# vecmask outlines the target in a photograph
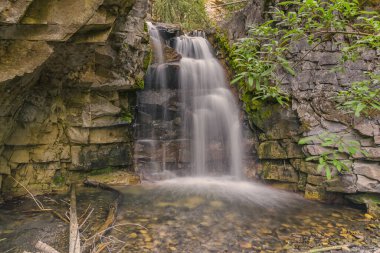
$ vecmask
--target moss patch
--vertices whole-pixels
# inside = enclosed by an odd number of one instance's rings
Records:
[[[94,170],[91,171],[88,175],[92,176],[99,175],[108,174],[113,172],[114,170],[113,168],[109,167],[106,168]]]

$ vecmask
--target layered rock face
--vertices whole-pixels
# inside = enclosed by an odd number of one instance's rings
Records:
[[[149,61],[149,40],[144,29],[145,19],[149,6],[147,0],[71,0],[67,1],[49,0],[7,1],[0,4],[0,181],[1,194],[4,198],[25,194],[24,190],[10,176],[35,192],[48,192],[63,185],[76,172],[113,167],[118,168],[128,168],[132,163],[132,137],[131,124],[133,120],[135,98],[135,91],[143,84],[144,68],[144,61]]]
[[[271,182],[284,183],[293,189],[305,191],[305,196],[310,199],[329,200],[342,193],[347,194],[360,194],[361,203],[374,203],[373,199],[380,199],[379,195],[373,195],[368,193],[380,193],[380,114],[374,114],[369,117],[357,117],[336,109],[334,99],[338,91],[347,88],[347,84],[365,79],[365,72],[380,73],[380,52],[373,50],[363,51],[360,58],[354,62],[348,62],[341,66],[340,63],[341,53],[336,45],[330,42],[321,44],[305,57],[303,62],[296,70],[296,76],[286,76],[281,88],[289,93],[292,99],[291,108],[284,108],[275,104],[266,104],[261,109],[249,116],[252,127],[259,132],[260,143],[257,150],[260,161],[258,168],[254,168],[256,176]],[[335,177],[331,180],[327,180],[323,172],[317,170],[317,163],[308,162],[304,161],[306,156],[322,154],[325,150],[320,144],[301,146],[297,144],[299,139],[303,136],[314,136],[325,132],[330,132],[349,140],[360,141],[361,149],[367,152],[366,156],[358,155],[348,163],[351,171]],[[261,10],[265,9],[264,1],[252,1],[237,17],[225,25],[230,40],[234,41],[244,35],[250,25],[263,19]],[[304,55],[312,48],[305,42],[301,42],[291,47],[291,58],[298,59]],[[335,71],[336,67],[344,67],[344,72]],[[344,160],[349,157],[342,157],[338,159]],[[369,194],[367,199],[365,194]]]

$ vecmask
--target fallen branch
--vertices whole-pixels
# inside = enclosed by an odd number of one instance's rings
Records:
[[[328,251],[335,250],[346,250],[348,249],[349,251],[349,245],[340,245],[336,246],[332,246],[323,248],[319,248],[311,249],[305,252],[306,253],[315,253]]]
[[[81,253],[80,240],[79,233],[79,229],[77,217],[76,200],[76,189],[75,184],[72,184],[71,187],[70,209],[70,236],[69,249],[69,253]]]
[[[84,183],[85,186],[100,188],[109,191],[113,192],[117,194],[117,196],[110,206],[106,220],[104,222],[94,235],[87,239],[84,246],[84,253],[91,245],[96,245],[102,237],[106,235],[112,228],[113,225],[116,220],[117,212],[119,206],[122,200],[122,194],[117,190],[105,184],[100,183],[98,182],[86,180]],[[92,239],[92,244],[90,242]]]
[[[44,207],[42,203],[30,192],[27,188],[13,177],[14,176],[8,175],[11,179],[12,179],[24,189],[31,197],[32,198],[39,209],[40,210],[33,210],[29,212],[49,212],[56,216],[56,217],[60,219],[66,223],[69,223],[68,219],[65,218],[56,211],[52,209],[48,209]]]
[[[34,195],[22,184],[18,181],[11,175],[7,175],[23,188],[25,189],[25,190],[31,197],[39,208],[39,209],[44,210],[45,210],[44,206],[43,205],[40,201],[36,199]]]
[[[92,208],[88,215],[86,217],[83,221],[84,222],[81,222],[80,226],[79,224],[79,228],[80,230],[87,221],[92,214],[92,213],[94,210],[94,208]]]
[[[111,244],[112,243],[108,242],[106,243],[102,243],[98,245],[95,251],[95,253],[101,253],[105,248]]]
[[[52,247],[47,244],[44,243],[40,241],[38,241],[35,246],[35,248],[43,252],[44,253],[60,253]]]

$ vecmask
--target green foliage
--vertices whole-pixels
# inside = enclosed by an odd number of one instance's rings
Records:
[[[106,174],[112,173],[114,170],[113,168],[109,167],[106,168],[93,170],[88,174],[91,176],[101,175]]]
[[[65,177],[59,174],[60,175],[55,175],[53,178],[53,184],[59,186],[64,184],[65,182]]]
[[[338,108],[354,113],[355,117],[359,117],[362,113],[367,116],[373,111],[380,111],[380,75],[368,73],[370,79],[357,82],[351,84],[348,90],[344,91],[340,91],[336,99],[338,103]]]
[[[248,111],[257,105],[256,100],[268,100],[275,101],[285,106],[289,103],[289,96],[279,88],[288,74],[295,75],[295,69],[308,54],[324,42],[334,40],[334,36],[339,35],[346,39],[340,40],[338,45],[343,53],[342,62],[356,59],[361,50],[380,47],[380,19],[378,13],[374,12],[362,11],[357,0],[296,0],[292,1],[282,1],[270,10],[271,20],[260,25],[251,27],[247,38],[242,39],[234,45],[231,56],[236,75],[232,83],[237,83],[242,93],[243,100]],[[291,62],[291,48],[302,40],[308,41],[311,49],[296,61]]]
[[[203,29],[208,23],[207,15],[205,9],[205,4],[204,0],[155,0],[153,3],[153,15],[156,20],[161,22],[172,23],[180,23],[184,29],[189,30]]]
[[[121,117],[121,119],[122,121],[127,123],[130,124],[132,123],[134,119],[134,115],[131,112],[123,111]]]
[[[318,144],[325,148],[325,150],[322,154],[306,158],[306,161],[318,161],[318,171],[324,170],[327,178],[330,180],[332,176],[331,177],[332,168],[336,168],[339,172],[346,171],[350,170],[346,163],[340,159],[342,156],[347,155],[351,158],[355,155],[360,153],[364,155],[368,154],[360,148],[360,143],[354,140],[347,140],[342,137],[332,133],[325,132],[321,134],[316,136],[305,137],[299,140],[298,144],[303,145],[314,143]]]

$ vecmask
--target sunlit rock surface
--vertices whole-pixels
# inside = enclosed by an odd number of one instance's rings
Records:
[[[129,168],[132,162],[132,147],[131,126],[134,117],[135,91],[141,84],[144,74],[144,62],[149,61],[148,42],[147,35],[144,29],[144,22],[149,6],[147,0],[78,0],[61,1],[34,0],[30,1],[3,1],[0,5],[0,185],[3,198],[27,193],[7,175],[11,174],[17,180],[35,193],[47,192],[65,185],[56,182],[66,182],[75,171],[111,168]]]

